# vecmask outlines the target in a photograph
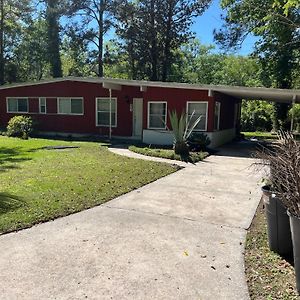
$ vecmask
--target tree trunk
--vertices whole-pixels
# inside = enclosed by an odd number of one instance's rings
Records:
[[[103,52],[104,34],[104,9],[105,11],[104,4],[104,0],[100,0],[98,9],[99,17],[98,25],[99,29],[98,38],[99,42],[98,51],[98,77],[103,77],[104,74],[103,69]]]
[[[155,1],[153,0],[151,0],[150,15],[150,20],[151,40],[151,50],[150,48],[151,56],[151,75],[150,80],[155,81],[159,80],[158,79],[158,75],[157,64],[158,60],[157,41],[157,36],[155,22]]]
[[[169,73],[170,67],[170,63],[171,59],[170,57],[171,53],[170,49],[171,45],[171,34],[172,20],[173,8],[171,3],[169,3],[168,11],[168,15],[166,25],[165,40],[164,51],[164,55],[162,73],[162,81],[167,81]]]
[[[60,49],[59,26],[59,16],[57,11],[58,7],[57,0],[48,0],[47,3],[46,17],[47,21],[48,41],[49,61],[51,68],[51,75],[55,78],[63,76],[61,62],[60,53]]]
[[[0,0],[0,85],[3,85],[5,80],[4,79],[4,0]]]

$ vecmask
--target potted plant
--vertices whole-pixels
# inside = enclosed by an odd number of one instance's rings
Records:
[[[274,150],[269,150],[264,157],[270,161],[271,169],[271,174],[270,178],[273,190],[280,199],[288,212],[290,223],[293,246],[294,262],[298,293],[300,293],[300,144],[293,137],[291,133],[279,133],[280,138],[278,143],[274,145]]]

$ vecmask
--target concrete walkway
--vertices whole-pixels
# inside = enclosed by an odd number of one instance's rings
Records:
[[[252,173],[247,167],[252,163],[252,159],[224,156],[211,156],[203,162],[186,168],[98,207],[12,234],[0,236],[0,299],[173,299],[249,299],[245,278],[243,254],[246,229],[250,224],[260,198],[258,183],[260,175]]]

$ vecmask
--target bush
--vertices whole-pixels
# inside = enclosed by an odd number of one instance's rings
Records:
[[[247,132],[264,131],[268,131],[268,132],[272,130],[272,117],[274,109],[272,104],[265,101],[257,101],[259,100],[251,101],[245,101],[245,99],[242,103],[241,118],[241,131]]]
[[[188,141],[189,147],[191,151],[205,151],[210,144],[211,142],[210,138],[205,134],[203,133],[199,133],[195,132],[194,134],[193,132]]]
[[[19,137],[23,139],[28,139],[28,138],[30,134],[33,130],[33,121],[31,117],[23,116],[15,116],[9,120],[7,128],[7,135],[13,137]]]

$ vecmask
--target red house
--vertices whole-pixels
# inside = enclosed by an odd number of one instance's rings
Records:
[[[217,86],[154,82],[98,78],[77,78],[69,77],[31,83],[14,84],[0,87],[0,127],[5,127],[10,118],[18,114],[29,115],[37,121],[39,131],[49,134],[82,134],[108,136],[123,137],[141,140],[148,144],[160,144],[164,145],[173,143],[173,135],[168,129],[170,125],[168,112],[176,109],[179,114],[184,111],[190,116],[195,111],[195,117],[202,116],[201,120],[195,130],[206,133],[211,139],[211,147],[216,147],[233,139],[239,126],[240,108],[241,98],[233,93],[239,88]]]

